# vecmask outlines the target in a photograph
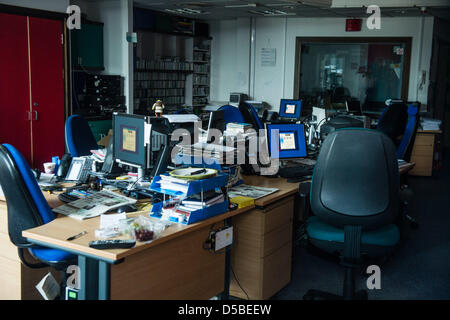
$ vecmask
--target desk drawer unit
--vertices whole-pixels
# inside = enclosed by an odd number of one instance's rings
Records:
[[[433,159],[434,153],[435,135],[431,133],[417,133],[414,144],[411,156],[410,162],[414,162],[415,166],[409,173],[410,175],[421,176],[431,176],[433,171]]]
[[[245,299],[268,299],[290,282],[291,272],[292,246],[292,224],[294,205],[294,196],[282,199],[263,209],[255,209],[249,212],[233,218],[234,236],[234,242],[232,250],[232,278],[230,288],[230,295]]]

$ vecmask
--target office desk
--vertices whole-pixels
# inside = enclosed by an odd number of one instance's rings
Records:
[[[283,178],[270,178],[262,176],[243,176],[244,184],[263,187],[278,188],[279,191],[255,201],[256,208],[242,215],[233,217],[232,222],[234,229],[234,243],[231,251],[232,275],[230,294],[243,299],[268,299],[290,282],[291,276],[292,246],[292,237],[295,194],[298,190],[298,183],[289,183]]]
[[[433,176],[433,164],[435,160],[435,151],[440,149],[436,147],[440,142],[439,138],[442,132],[443,131],[418,130],[415,139],[411,155],[411,162],[417,163],[413,170],[410,171],[409,175],[420,176]],[[440,157],[439,153],[437,157]]]
[[[50,268],[36,269],[31,269],[22,264],[18,256],[18,251],[16,246],[9,240],[7,213],[7,206],[4,198],[0,196],[0,285],[0,300],[29,300],[42,299],[35,286],[48,272],[54,270]],[[51,207],[55,207],[60,203],[56,196],[45,193]],[[36,260],[25,250],[24,252],[26,259],[32,263],[40,262]],[[60,273],[52,271],[53,274],[58,281],[60,277]]]
[[[173,224],[165,230],[162,236],[150,243],[138,243],[135,247],[128,249],[99,250],[88,247],[88,242],[94,239],[94,231],[99,225],[99,217],[82,221],[78,221],[67,217],[60,217],[49,223],[23,232],[23,236],[31,242],[48,247],[60,249],[71,252],[77,255],[81,276],[80,284],[82,288],[79,295],[81,299],[208,299],[222,292],[227,292],[225,272],[226,263],[224,254],[215,254],[203,249],[203,244],[208,238],[211,229],[223,226],[227,219],[252,209],[252,206],[225,213],[215,217],[190,225]],[[65,241],[66,238],[84,230],[88,231],[87,235],[71,241]]]

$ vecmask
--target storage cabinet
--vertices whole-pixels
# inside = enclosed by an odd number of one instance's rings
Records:
[[[245,299],[268,299],[290,282],[291,276],[292,242],[292,227],[294,207],[294,196],[290,196],[274,203],[263,209],[255,209],[245,214],[233,217],[234,235],[234,242],[232,250],[232,278],[230,288],[230,295]]]
[[[75,29],[71,31],[71,55],[72,65],[75,69],[104,70],[103,32],[103,23],[84,20],[81,25],[81,29]]]
[[[62,156],[64,152],[64,131],[65,113],[64,90],[64,46],[63,42],[64,20],[48,19],[18,15],[0,13],[0,41],[3,45],[0,51],[0,143],[9,143],[15,146],[24,156],[32,167],[42,168],[42,164],[51,160],[51,156]]]
[[[419,176],[432,176],[433,172],[434,156],[435,152],[436,140],[436,136],[441,132],[427,131],[418,131],[415,139],[412,151],[411,156],[410,162],[414,162],[415,164],[414,168],[409,172],[410,175]]]

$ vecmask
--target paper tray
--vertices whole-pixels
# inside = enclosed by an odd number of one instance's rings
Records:
[[[187,221],[182,221],[181,223],[178,219],[174,218],[169,220],[169,221],[187,225],[210,218],[211,217],[222,214],[228,211],[228,207],[229,205],[228,201],[224,201],[224,202],[212,205],[208,207],[191,212]],[[162,218],[160,213],[164,202],[160,202],[153,205],[150,215],[151,217]]]
[[[187,192],[177,191],[173,190],[161,189],[160,185],[161,177],[157,176],[153,179],[150,186],[150,190],[160,193],[166,194],[170,196],[188,196],[216,189],[221,187],[226,186],[228,179],[228,174],[219,173],[219,174],[211,178],[204,179],[200,180],[195,180],[189,181],[188,186]],[[168,175],[167,173],[163,175]]]

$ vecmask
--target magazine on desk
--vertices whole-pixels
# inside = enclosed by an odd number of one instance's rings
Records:
[[[129,198],[107,190],[102,190],[102,191],[95,193],[90,196],[68,203],[53,209],[54,212],[62,214],[78,220],[82,220],[92,218],[124,205],[135,204],[137,200],[135,199]]]
[[[280,189],[274,188],[268,188],[253,186],[242,184],[228,189],[228,194],[230,198],[232,198],[238,196],[242,196],[251,198],[256,199],[258,199],[278,191]]]

